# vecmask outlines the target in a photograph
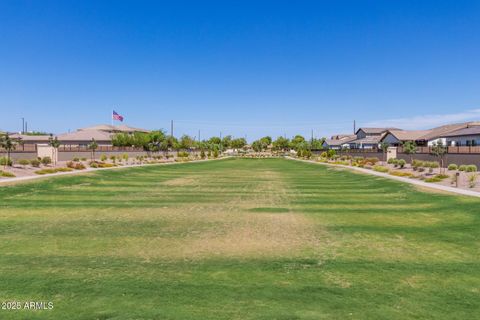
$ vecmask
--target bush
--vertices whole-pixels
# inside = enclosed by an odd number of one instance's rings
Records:
[[[7,157],[0,157],[0,165],[4,166],[8,165],[6,166],[12,166],[13,162],[12,159],[10,159],[8,160]],[[8,163],[6,162],[8,161]]]
[[[26,159],[20,159],[18,162],[20,165],[25,166],[29,165],[30,163],[30,161]]]
[[[379,159],[376,157],[372,157],[370,158],[366,158],[365,161],[366,162],[370,163],[374,165],[378,162],[379,162]]]
[[[450,176],[448,175],[443,174],[439,174],[437,175],[436,176],[436,177],[443,180],[444,179],[448,178]]]
[[[400,168],[404,168],[405,164],[406,166],[406,161],[403,159],[399,159],[397,162],[398,166],[400,166]]]
[[[59,172],[68,172],[74,170],[70,168],[50,168],[48,169],[44,169],[35,171],[36,174],[40,175],[51,174]]]
[[[375,165],[373,168],[373,170],[379,172],[386,173],[390,170],[387,168],[379,165]]]
[[[73,160],[74,162],[78,162],[79,160],[79,158],[78,157],[74,157]]]
[[[32,159],[34,160],[30,160],[30,164],[34,167],[39,167],[40,165],[40,161],[36,159]]]
[[[185,151],[178,151],[177,153],[177,157],[184,158],[188,157],[189,155],[189,153]]]
[[[394,164],[395,160],[398,160],[395,158],[389,158],[387,162],[389,164]]]
[[[203,159],[205,159],[206,155],[204,151],[205,150],[201,150],[200,154],[200,158]]]
[[[73,161],[68,161],[66,164],[67,167],[70,168],[74,168],[75,165]]]
[[[423,181],[430,183],[439,182],[443,179],[441,179],[436,176],[433,177],[429,178],[428,178]]]
[[[45,165],[51,164],[51,162],[52,162],[50,157],[43,157],[41,160],[42,164]]]
[[[218,150],[214,150],[213,152],[213,156],[214,158],[218,158],[219,155]]]
[[[466,171],[467,166],[465,165],[460,165],[458,168],[459,171]]]
[[[466,170],[464,171],[469,172],[477,172],[478,170],[477,171],[477,166],[475,165],[467,165],[466,168]]]
[[[449,164],[448,166],[448,170],[450,171],[454,171],[458,170],[458,166],[455,164]]]
[[[15,175],[14,174],[10,172],[2,171],[0,169],[0,176],[3,177],[15,177]]]
[[[85,165],[79,162],[80,163],[76,163],[74,167],[74,169],[79,170],[81,170],[86,169]]]
[[[392,171],[391,170],[390,175],[402,177],[409,177],[413,176],[413,174],[409,172],[403,171]]]
[[[100,160],[103,162],[107,160],[107,156],[104,154],[103,153],[100,157]]]
[[[469,186],[470,188],[474,188],[476,186],[477,182],[477,173],[475,172],[473,173],[472,173],[468,176],[468,180]]]
[[[327,158],[331,158],[335,156],[336,155],[336,151],[332,149],[331,149],[327,151]]]
[[[123,160],[127,162],[129,159],[129,155],[126,153],[125,152],[122,156]]]
[[[322,158],[327,158],[328,156],[327,152],[322,152],[320,156]]]
[[[88,160],[86,159],[88,158],[83,157],[79,160],[84,161]]]

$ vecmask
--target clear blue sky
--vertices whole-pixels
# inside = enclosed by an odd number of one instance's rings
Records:
[[[204,137],[220,133],[255,138],[262,135],[292,135],[297,132],[307,135],[314,129],[316,137],[350,130],[353,118],[361,125],[393,124],[408,127],[423,127],[453,120],[480,119],[480,1],[472,1],[133,1],[2,1],[0,6],[0,130],[21,130],[21,117],[26,117],[31,129],[60,132],[109,121],[112,107],[126,117],[126,124],[140,127],[168,129],[170,118],[177,121],[176,134],[187,133],[195,136],[200,128]]]

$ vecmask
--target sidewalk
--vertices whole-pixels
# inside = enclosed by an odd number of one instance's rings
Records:
[[[290,157],[286,157],[287,159],[297,161],[328,166],[333,167],[339,167],[368,174],[399,181],[427,188],[434,189],[457,194],[476,197],[480,198],[480,192],[478,192],[446,186],[429,183],[414,179],[402,177],[394,176],[384,173],[362,168],[350,166],[332,164],[328,163],[317,162],[310,160],[304,160]]]

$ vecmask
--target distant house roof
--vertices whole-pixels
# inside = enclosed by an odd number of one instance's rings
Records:
[[[449,133],[444,136],[446,137],[450,137],[465,136],[476,135],[480,135],[480,125],[476,125],[474,126],[470,126],[466,128],[460,129]]]
[[[383,137],[384,136],[367,136],[367,137],[359,139],[354,140],[349,143],[362,144],[376,144],[380,143],[380,142]]]
[[[331,139],[326,139],[324,142],[324,144],[331,146],[340,146],[344,144],[348,143],[356,139],[356,135],[351,135],[339,134],[331,137]]]
[[[15,133],[15,134],[10,135],[11,138],[16,139],[20,139],[23,141],[21,142],[27,143],[32,142],[30,143],[41,142],[48,142],[50,135],[28,135]]]
[[[94,139],[98,142],[107,142],[111,141],[111,133],[104,131],[100,130],[96,130],[90,129],[92,130],[78,130],[73,132],[61,134],[57,136],[59,141],[63,142],[70,141],[74,142],[77,141],[89,141]]]
[[[400,141],[414,141],[423,140],[422,137],[430,133],[431,130],[389,130],[385,136],[384,134],[384,138],[388,133],[390,134]]]
[[[359,131],[362,131],[366,133],[367,134],[381,134],[387,131],[392,130],[402,130],[398,128],[369,128],[361,127],[363,128],[359,128],[356,132],[357,135]]]
[[[100,124],[102,125],[98,125],[84,128],[78,129],[78,131],[84,131],[97,130],[109,132],[128,132],[126,133],[141,132],[147,133],[150,131],[149,130],[138,128],[133,127],[125,125],[121,125],[115,126],[104,124]]]
[[[430,140],[437,139],[443,137],[452,132],[461,129],[466,128],[470,125],[474,124],[475,123],[459,123],[455,124],[451,124],[438,127],[431,129],[428,133],[421,137],[421,140]]]

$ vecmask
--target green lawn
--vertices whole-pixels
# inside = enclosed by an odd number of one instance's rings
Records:
[[[480,201],[473,198],[418,191],[412,186],[371,176],[327,168],[323,166],[279,159],[230,159],[218,161],[102,171],[83,175],[58,177],[0,188],[0,301],[52,301],[55,309],[43,311],[0,311],[0,319],[329,319],[478,319],[480,312]]]

